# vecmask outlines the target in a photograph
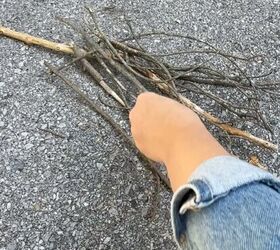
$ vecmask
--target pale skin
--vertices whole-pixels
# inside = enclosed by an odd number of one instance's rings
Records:
[[[229,155],[229,154],[210,133],[199,118],[193,111],[173,100],[150,92],[146,92],[138,96],[136,103],[129,116],[131,124],[131,131],[137,147],[142,153],[152,160],[164,163],[167,168],[169,178],[170,178],[172,189],[175,192],[181,186],[187,183],[188,179],[195,169],[204,161],[216,156]]]

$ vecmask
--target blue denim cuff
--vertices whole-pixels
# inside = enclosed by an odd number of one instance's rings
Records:
[[[227,195],[230,191],[245,185],[255,182],[260,182],[265,184],[280,192],[280,180],[269,173],[235,157],[231,156],[219,156],[206,161],[198,167],[189,179],[187,184],[179,188],[173,195],[171,206],[171,213],[173,230],[175,239],[179,246],[182,247],[186,245],[186,213],[188,209],[196,210],[208,206],[216,200]]]

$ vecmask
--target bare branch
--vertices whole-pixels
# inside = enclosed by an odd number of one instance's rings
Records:
[[[119,103],[123,106],[126,106],[124,102],[108,85],[104,80],[101,74],[84,58],[80,60],[80,61],[84,67],[87,71],[102,88]],[[75,55],[78,57],[84,56],[87,53],[83,50],[78,48],[79,47],[74,47]]]
[[[201,117],[205,119],[209,122],[224,130],[229,134],[233,136],[237,136],[241,138],[245,139],[253,143],[262,147],[276,151],[278,147],[274,144],[270,142],[263,139],[257,137],[251,134],[250,133],[231,126],[222,122],[220,119],[215,117],[211,114],[205,111],[200,107],[187,98],[179,94],[178,95],[179,99],[177,100],[179,101],[195,112]],[[158,85],[166,94],[170,95],[169,88],[163,83],[159,83]],[[158,79],[158,76],[151,72],[149,72],[149,76],[152,78]]]
[[[97,113],[111,125],[126,141],[129,145],[133,147],[140,155],[142,160],[146,163],[145,166],[149,168],[152,172],[154,175],[158,175],[162,182],[170,189],[171,189],[170,183],[168,179],[159,169],[160,168],[155,167],[152,162],[139,152],[134,143],[133,139],[127,135],[125,131],[104,111],[95,103],[84,93],[82,92],[78,86],[73,83],[63,75],[60,71],[56,70],[53,66],[46,62],[45,63],[45,64],[51,72],[58,76],[67,85],[85,101],[91,109]]]
[[[61,43],[57,43],[44,39],[37,37],[35,37],[25,33],[15,31],[11,29],[1,26],[0,27],[0,35],[3,35],[7,37],[21,41],[28,45],[38,45],[38,46],[53,50],[53,51],[66,53],[67,54],[74,54],[74,52],[72,46],[65,44]]]

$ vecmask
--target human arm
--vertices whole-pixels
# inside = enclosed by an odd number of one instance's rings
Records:
[[[185,183],[194,170],[204,161],[213,157],[223,155],[228,155],[227,151],[219,144],[215,138],[211,135],[197,115],[192,111],[181,104],[168,98],[152,93],[145,93],[138,96],[136,105],[130,113],[131,129],[133,137],[138,148],[149,158],[156,161],[162,162],[166,165],[172,188],[174,192]]]
[[[171,204],[171,213],[174,237],[179,247],[186,249],[280,249],[280,181],[270,174],[234,157],[229,155],[207,130],[197,116],[191,111],[178,103],[166,98],[146,92],[138,97],[136,105],[130,114],[132,134],[138,148],[148,157],[156,161],[161,161],[166,165],[174,193]]]

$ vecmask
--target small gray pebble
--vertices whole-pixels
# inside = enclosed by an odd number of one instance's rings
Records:
[[[55,247],[54,243],[50,243],[49,248],[50,250],[51,248],[51,250],[55,248]]]
[[[99,170],[101,170],[103,168],[103,164],[101,163],[97,163],[96,165]]]
[[[103,243],[106,244],[108,244],[110,242],[111,238],[112,237],[106,237]]]
[[[118,212],[113,206],[111,209],[110,207],[109,214],[112,216],[118,216]]]
[[[125,192],[125,194],[128,195],[132,187],[132,184],[130,184],[126,187]]]
[[[141,213],[144,219],[145,218],[148,216],[149,213],[149,209],[148,206],[147,206],[143,208],[141,212]]]
[[[19,61],[18,67],[21,68],[24,66],[24,62],[22,60],[20,63]]]
[[[11,209],[11,203],[7,203],[7,207],[6,205],[8,211],[9,210]]]
[[[27,150],[32,148],[34,145],[30,143],[29,143],[25,145],[25,149],[27,149]]]
[[[16,250],[17,248],[16,242],[12,242],[8,244],[6,248],[8,250]]]
[[[65,128],[66,126],[66,124],[65,123],[62,123],[58,124],[58,127],[61,128]]]
[[[17,68],[18,69],[16,69],[13,71],[17,74],[21,74],[21,70]]]

